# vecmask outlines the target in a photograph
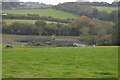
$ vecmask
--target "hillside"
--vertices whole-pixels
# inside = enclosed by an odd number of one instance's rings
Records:
[[[90,18],[97,18],[104,21],[117,21],[118,19],[117,20],[118,15],[117,17],[118,13],[118,11],[113,11],[118,9],[116,8],[118,7],[95,7],[94,9],[94,6],[82,5],[80,3],[74,2],[67,2],[69,3],[65,3],[57,5],[52,8],[54,8],[58,10],[64,11],[76,14],[80,16],[86,16]]]
[[[64,19],[69,18],[75,18],[79,16],[71,13],[66,12],[53,9],[29,9],[27,10],[3,10],[3,13],[14,14],[19,14],[23,15],[32,14],[38,14],[40,16],[51,16],[51,17]]]

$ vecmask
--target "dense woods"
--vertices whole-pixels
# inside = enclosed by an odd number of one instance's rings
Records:
[[[112,7],[116,7],[120,6],[120,4],[119,6],[120,2],[114,2],[111,4],[110,4],[106,2],[81,2],[77,1],[82,5],[93,6],[99,6]]]

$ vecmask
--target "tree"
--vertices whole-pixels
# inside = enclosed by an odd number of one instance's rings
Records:
[[[116,45],[120,45],[119,39],[120,41],[120,34],[119,36],[120,30],[120,21],[116,23],[116,24],[113,28],[112,34],[113,44]]]
[[[96,23],[95,29],[96,33],[96,38],[97,36],[96,40],[96,43],[99,45],[112,45],[112,29],[114,25],[115,24],[111,22],[107,22],[103,21],[105,22],[100,22]]]
[[[45,26],[46,26],[46,22],[42,20],[39,20],[35,22],[36,27],[38,28],[39,34],[41,36]]]
[[[91,29],[94,28],[95,25],[95,22],[92,21],[90,18],[87,17],[87,16],[83,16],[76,19],[72,22],[72,25],[77,28],[79,30],[79,36],[81,33],[82,35],[86,35],[89,34],[89,33]],[[85,30],[83,31],[83,30]],[[86,33],[88,33],[86,34]],[[84,32],[85,31],[85,32]],[[84,34],[85,33],[85,34]]]
[[[108,12],[104,11],[100,11],[98,14],[98,18],[101,20],[107,21],[107,19],[108,21],[110,16]]]
[[[110,14],[110,21],[114,21],[114,22],[118,20],[118,10],[114,10],[116,11],[112,11]]]
[[[14,24],[13,22],[10,26],[6,27],[8,26],[4,27],[3,26],[3,31],[7,31],[5,32],[13,34],[26,35],[33,35],[38,33],[34,25],[35,24],[25,23],[14,22]]]
[[[95,8],[92,9],[87,12],[87,16],[91,18],[96,18],[98,15],[98,10]]]

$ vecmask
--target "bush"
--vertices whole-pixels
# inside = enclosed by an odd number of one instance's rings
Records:
[[[45,44],[38,42],[33,44],[35,46],[45,46]]]

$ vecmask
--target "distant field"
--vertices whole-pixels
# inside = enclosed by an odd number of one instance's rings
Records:
[[[7,25],[10,25],[15,22],[24,23],[32,23],[33,24],[37,21],[35,20],[25,20],[13,19],[6,19],[2,20],[5,21]],[[58,22],[46,21],[46,23],[56,23]]]
[[[64,19],[69,18],[74,18],[79,17],[77,15],[70,13],[66,12],[53,9],[31,9],[29,10],[3,10],[3,13],[16,14],[26,15],[29,14],[37,14],[41,16],[51,16],[55,18],[60,18]]]
[[[118,48],[116,47],[86,47],[76,48],[70,47],[72,48],[63,47],[65,48],[21,48],[7,49],[3,49],[3,74],[3,78],[117,78],[118,76],[118,54]]]
[[[100,11],[108,11],[106,12],[110,13],[115,10],[118,10],[118,7],[103,7],[99,6],[101,7],[93,6],[93,8],[96,8]]]

